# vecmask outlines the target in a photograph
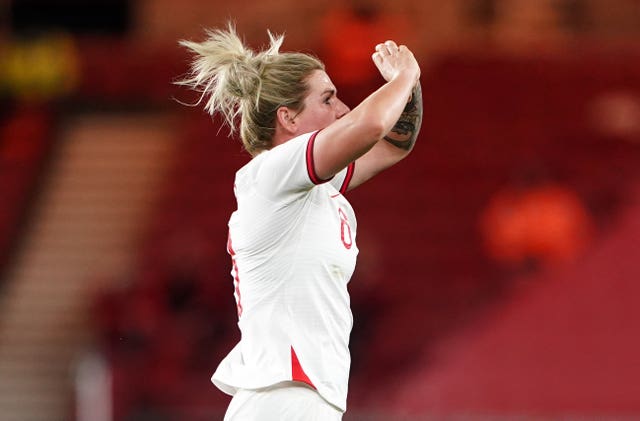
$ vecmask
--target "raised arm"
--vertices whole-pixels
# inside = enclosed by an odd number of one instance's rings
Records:
[[[421,87],[419,82],[414,88],[410,99],[407,103],[403,112],[391,131],[384,136],[384,140],[375,144],[371,150],[356,160],[356,169],[347,189],[353,189],[385,169],[390,167],[400,161],[410,153],[414,146],[421,126],[423,114],[423,107]]]
[[[317,135],[313,150],[315,170],[319,178],[328,179],[351,163],[371,152],[380,143],[403,152],[398,155],[406,156],[416,138],[410,131],[417,134],[417,130],[410,130],[409,124],[418,125],[420,120],[409,116],[417,111],[407,111],[407,104],[414,104],[415,108],[419,102],[421,115],[421,100],[419,95],[412,95],[420,77],[420,68],[411,51],[405,46],[398,47],[392,40],[376,46],[376,51],[372,56],[374,62],[387,82],[350,112],[324,129]],[[401,149],[393,145],[406,143],[408,149]],[[359,161],[356,165],[356,175],[360,172]],[[369,166],[365,161],[365,169]],[[355,185],[355,180],[351,182]]]
[[[403,111],[399,119],[389,133],[384,136],[384,140],[401,150],[406,151],[399,153],[405,155],[412,150],[421,126],[423,113],[422,94],[420,82],[418,82],[414,88],[412,94]]]

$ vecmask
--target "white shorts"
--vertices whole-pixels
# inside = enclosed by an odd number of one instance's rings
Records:
[[[225,414],[224,421],[342,421],[342,414],[340,410],[323,399],[315,390],[300,382],[284,382],[270,387],[254,390],[240,389],[233,397]]]

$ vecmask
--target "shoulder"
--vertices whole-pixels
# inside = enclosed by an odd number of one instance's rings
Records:
[[[276,146],[269,150],[264,152],[268,154],[275,154],[286,153],[290,151],[298,150],[302,148],[306,148],[307,145],[312,138],[313,140],[319,131],[315,131],[300,135],[289,140]]]
[[[306,167],[309,160],[311,158],[313,141],[317,132],[311,132],[296,137],[261,153],[252,160],[248,165],[254,168],[258,171],[289,170],[293,167],[300,166]]]
[[[236,173],[236,185],[246,187],[252,186],[266,197],[278,196],[287,193],[299,193],[307,190],[317,184],[311,176],[309,164],[313,159],[308,156],[312,151],[312,142],[316,132],[311,132],[299,136],[263,152],[256,156]]]

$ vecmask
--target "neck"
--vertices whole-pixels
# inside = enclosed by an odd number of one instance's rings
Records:
[[[274,147],[287,142],[295,137],[295,134],[285,130],[281,127],[277,125],[272,141],[272,147]]]

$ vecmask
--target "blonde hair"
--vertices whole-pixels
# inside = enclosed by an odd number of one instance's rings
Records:
[[[219,112],[229,126],[232,135],[238,131],[238,119],[241,139],[246,150],[253,155],[270,148],[275,130],[276,112],[278,108],[285,106],[297,111],[302,111],[304,98],[308,95],[307,79],[314,70],[324,70],[324,65],[316,58],[307,54],[291,52],[279,53],[284,36],[275,36],[269,31],[270,47],[257,53],[245,46],[237,34],[234,26],[230,23],[227,30],[218,29],[205,31],[208,37],[204,42],[181,41],[180,44],[190,50],[194,55],[189,74],[176,84],[187,86],[202,94],[195,105],[205,102],[205,109],[211,116]]]

